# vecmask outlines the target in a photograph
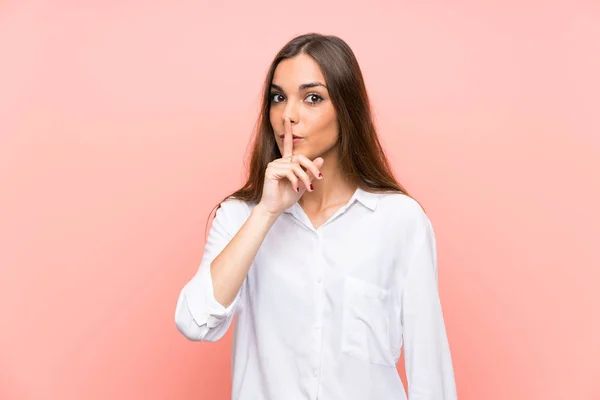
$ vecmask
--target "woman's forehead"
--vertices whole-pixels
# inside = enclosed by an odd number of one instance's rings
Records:
[[[272,83],[287,90],[298,90],[299,86],[305,83],[316,82],[326,83],[323,75],[317,63],[310,57],[301,53],[300,55],[287,59],[281,61],[275,70]]]

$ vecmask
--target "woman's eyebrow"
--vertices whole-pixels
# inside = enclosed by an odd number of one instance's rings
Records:
[[[301,91],[310,88],[321,86],[327,89],[326,85],[318,81],[316,82],[305,83],[299,86],[299,90]],[[272,83],[270,88],[275,89],[284,92],[284,91],[279,85]]]

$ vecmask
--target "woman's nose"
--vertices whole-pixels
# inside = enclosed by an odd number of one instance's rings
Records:
[[[293,125],[297,122],[298,118],[296,107],[293,103],[294,102],[288,102],[284,111],[283,116],[284,119],[288,118]]]

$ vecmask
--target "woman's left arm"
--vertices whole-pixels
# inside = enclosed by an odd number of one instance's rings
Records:
[[[437,252],[435,235],[430,221],[425,214],[421,214],[416,228],[412,243],[406,250],[407,259],[406,272],[402,297],[402,311],[401,315],[409,400],[455,400],[457,397],[453,366],[437,284]]]

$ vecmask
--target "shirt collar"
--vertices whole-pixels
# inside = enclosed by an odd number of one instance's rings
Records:
[[[382,194],[369,192],[364,190],[358,187],[354,195],[358,201],[368,208],[374,211],[377,205],[378,201]]]
[[[377,205],[379,199],[381,195],[378,193],[374,193],[366,191],[358,187],[353,195],[345,207],[350,206],[354,201],[358,201],[365,206],[371,210],[374,211]],[[284,211],[286,213],[292,213],[294,208],[299,207],[299,205],[297,202]]]

